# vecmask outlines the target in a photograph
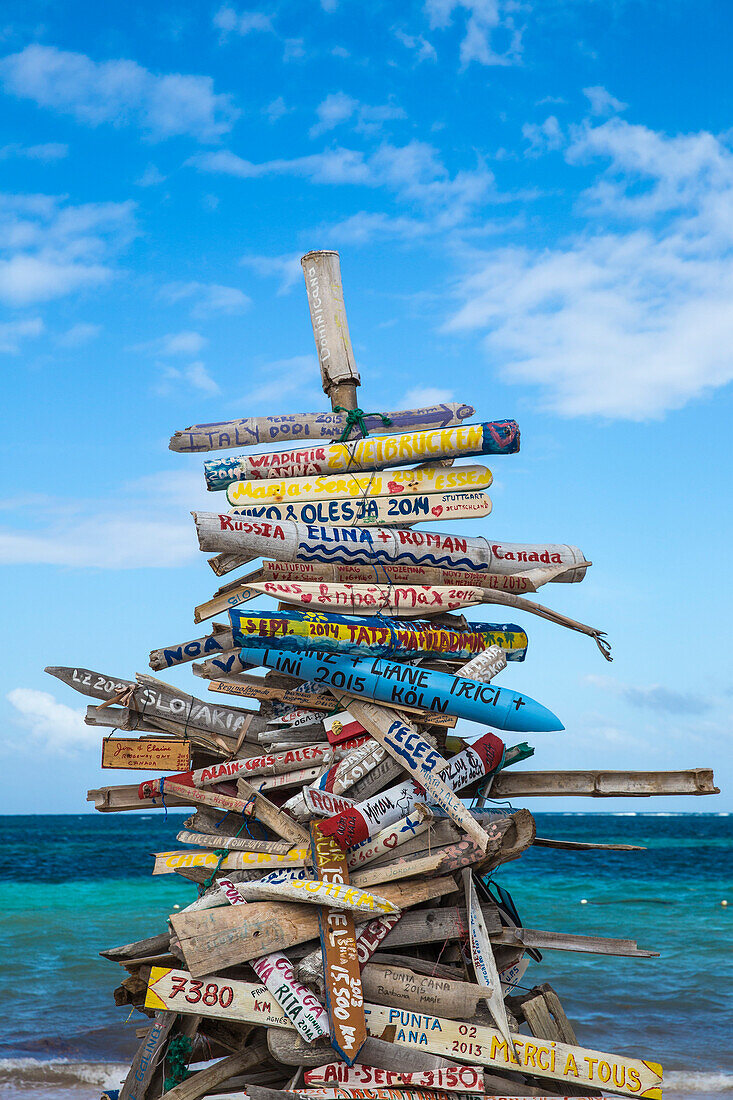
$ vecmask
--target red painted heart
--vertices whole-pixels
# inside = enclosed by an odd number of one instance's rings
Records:
[[[397,843],[397,838],[396,834],[393,834],[389,837],[384,839],[383,843],[385,847],[392,848],[396,847]]]
[[[443,510],[443,506],[434,506],[431,510],[432,514],[438,517],[442,514]]]
[[[390,480],[387,487],[390,494],[398,493],[404,491],[404,485]]]
[[[301,593],[301,601],[305,603],[310,603],[313,597],[312,594],[308,593]]]

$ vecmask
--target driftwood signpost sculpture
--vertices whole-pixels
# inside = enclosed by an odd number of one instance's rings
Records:
[[[146,938],[100,952],[126,972],[113,997],[144,1014],[139,1050],[112,1100],[190,1100],[211,1095],[267,1100],[295,1098],[397,1100],[567,1095],[661,1097],[662,1069],[654,1060],[584,1049],[550,985],[526,989],[538,948],[648,958],[636,942],[523,927],[510,902],[496,902],[487,885],[494,868],[521,857],[530,845],[587,850],[630,847],[538,837],[531,813],[484,800],[558,795],[639,796],[716,793],[711,772],[534,771],[516,767],[535,751],[515,734],[546,736],[564,725],[546,704],[493,680],[528,653],[527,624],[467,623],[460,611],[486,602],[590,635],[610,660],[606,635],[531,598],[545,584],[581,582],[591,564],[573,544],[519,544],[452,526],[462,517],[487,515],[492,472],[476,456],[502,463],[520,448],[519,428],[514,420],[490,420],[466,402],[372,413],[357,408],[359,374],[351,346],[336,252],[312,252],[302,259],[322,382],[332,409],[198,424],[175,432],[169,447],[176,452],[233,452],[205,459],[205,484],[220,494],[209,512],[195,512],[191,532],[219,576],[261,557],[253,573],[238,575],[192,609],[194,623],[230,612],[204,635],[151,650],[149,664],[156,674],[184,664],[209,683],[203,699],[145,673],[120,677],[72,665],[46,670],[91,700],[86,721],[110,731],[101,738],[102,766],[130,769],[132,782],[88,792],[100,812],[191,807],[191,817],[171,830],[181,848],[155,853],[151,873],[183,876],[198,886],[199,896]],[[270,598],[279,606],[249,610],[241,605]]]

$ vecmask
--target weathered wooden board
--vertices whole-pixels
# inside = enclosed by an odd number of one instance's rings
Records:
[[[381,705],[396,708],[414,716],[414,721],[418,724],[426,724],[451,728],[455,727],[457,720],[454,716],[434,712],[430,713],[398,703],[392,704],[382,701]],[[308,708],[332,711],[336,698],[332,695],[323,695],[303,694],[298,697]],[[209,690],[246,697],[252,697],[249,692],[249,685],[244,685],[247,691],[241,691],[242,686],[234,680],[228,681],[212,680],[209,685]],[[203,665],[194,667],[194,673],[204,676],[213,675],[215,671],[208,667],[211,663],[207,662]],[[287,692],[289,697],[294,692]]]
[[[307,809],[313,814],[323,816],[330,816],[346,808],[355,804],[353,799],[347,798],[327,790],[322,790],[312,787],[305,787],[302,793]]]
[[[310,502],[285,501],[278,503],[239,504],[232,512],[234,516],[280,523],[290,521],[309,524],[326,523],[336,526],[389,526],[415,523],[483,518],[491,513],[493,505],[487,494],[480,492],[453,493],[374,497],[356,497],[352,499],[321,500]]]
[[[485,850],[489,842],[488,836],[439,773],[446,767],[446,760],[405,720],[369,703],[355,700],[351,703],[352,711],[363,725],[397,762],[409,774],[425,789],[432,801],[438,804],[481,850]],[[495,766],[499,765],[505,748],[501,743],[501,748],[497,749]]]
[[[409,470],[388,470],[365,473],[350,472],[301,477],[274,477],[238,481],[229,485],[226,492],[228,502],[237,509],[263,503],[275,504],[343,499],[407,496],[421,494],[475,492],[489,487],[493,481],[491,471],[485,466],[471,465],[448,468],[438,465],[428,465]]]
[[[135,770],[155,770],[180,772],[188,769],[190,765],[191,741],[169,738],[148,738],[135,739],[115,737],[107,737],[102,740],[102,768],[111,768]]]
[[[171,667],[201,659],[206,659],[213,654],[218,655],[226,654],[236,649],[236,644],[233,639],[231,629],[222,627],[218,624],[214,624],[214,633],[181,643],[176,643],[151,651],[149,655],[149,667],[154,671],[161,671]]]
[[[526,633],[514,623],[467,623],[465,629],[451,629],[425,621],[392,623],[375,614],[361,618],[330,612],[327,617],[320,612],[298,609],[269,612],[230,610],[232,643],[241,649],[258,648],[270,641],[280,650],[301,651],[304,647],[361,657],[398,657],[405,659],[421,656],[432,656],[444,659],[467,660],[493,645],[498,645],[506,654],[509,661],[524,661],[528,642]],[[239,653],[242,660],[249,660],[248,653]]]
[[[264,985],[213,977],[197,980],[188,972],[171,968],[152,967],[145,1002],[145,1007],[160,1010],[197,1014],[217,1019],[232,1020],[279,1027],[292,1027],[291,1022]]]
[[[418,1012],[430,1008],[434,1011],[440,1011],[442,1017],[453,1019],[472,1019],[488,991],[480,985],[427,975],[419,975],[407,968],[392,964],[371,962],[362,970],[362,984],[366,998],[371,1002],[398,1007]]]
[[[139,785],[138,793],[141,802],[159,796],[163,799],[166,793],[185,798],[193,805],[206,805],[248,816],[252,816],[252,809],[246,800],[237,798],[214,791],[193,788],[193,784],[189,780],[190,773],[183,773],[172,777],[147,780]],[[177,781],[180,777],[183,781]]]
[[[340,437],[344,430],[347,420],[342,413],[323,412],[242,418],[235,420],[195,425],[175,433],[168,444],[171,450],[184,453],[201,452],[274,443],[295,443]],[[392,422],[391,428],[405,430],[443,428],[458,424],[475,415],[475,409],[469,405],[457,403],[444,403],[411,410],[391,411],[385,414]],[[367,413],[363,419],[369,434],[385,430],[385,425],[378,415]],[[297,452],[284,452],[293,454],[293,462]]]
[[[359,870],[381,856],[394,853],[396,849],[409,840],[419,837],[429,830],[435,818],[428,806],[418,803],[410,814],[379,832],[371,839],[351,848],[347,857],[349,869],[353,871]]]
[[[413,812],[417,804],[425,801],[425,788],[413,779],[406,778],[392,788],[383,791],[347,810],[341,811],[328,822],[327,829],[346,847],[352,847],[375,836],[382,830],[398,822],[408,813]],[[488,733],[451,758],[440,773],[441,781],[452,791],[458,791],[490,772],[501,762],[504,748],[502,742],[494,734]]]
[[[301,258],[311,319],[324,392],[329,397],[334,412],[356,408],[356,389],[360,384],[360,376],[355,361],[350,337],[343,292],[339,253],[332,250],[312,250]]]
[[[519,426],[513,421],[499,421],[453,427],[412,431],[396,435],[377,435],[344,443],[318,444],[290,454],[289,458],[285,455],[242,455],[211,459],[204,463],[206,483],[210,490],[224,489],[232,483],[258,476],[256,471],[275,470],[274,476],[298,477],[378,470],[420,463],[430,463],[442,458],[454,458],[513,453],[519,449]]]
[[[388,566],[357,564],[329,564],[312,561],[282,561],[264,560],[257,572],[232,582],[218,590],[217,596],[236,592],[246,580],[256,583],[266,580],[300,582],[368,584],[421,585],[449,586],[454,585],[485,588],[494,591],[512,592],[519,595],[534,592],[545,583],[564,580],[562,565],[535,565],[521,572],[508,574],[436,568],[405,563],[392,563]]]
[[[292,903],[270,902],[252,902],[243,910],[235,912],[228,908],[217,908],[171,915],[171,921],[190,971],[197,977],[245,962],[252,958],[280,950],[285,951],[290,947],[319,937],[318,915],[315,908]],[[456,891],[456,884],[449,875],[422,882],[386,883],[380,894],[402,910]]]
[[[314,994],[297,980],[292,965],[283,953],[275,952],[249,961],[252,968],[285,1013],[300,1035],[308,1042],[312,1042],[329,1034],[326,1010]],[[247,904],[247,900],[236,885],[228,879],[221,879],[219,885],[229,903],[235,906]]]
[[[335,881],[323,881],[310,878],[273,881],[269,875],[267,879],[240,884],[241,895],[246,899],[260,900],[289,901],[322,906],[349,912],[374,916],[380,914],[392,914],[398,911],[394,905],[379,895]]]
[[[498,1031],[492,1028],[446,1020],[433,1016],[366,1004],[365,1009],[369,1034],[395,1043],[453,1057],[464,1062],[529,1073],[533,1076],[550,1078],[584,1086],[589,1085],[628,1095],[661,1100],[662,1067],[654,1062],[589,1050],[559,1042],[537,1040],[518,1035],[514,1036],[515,1054]]]
[[[305,679],[313,678],[358,698],[376,702],[383,701],[446,713],[500,729],[521,732],[544,732],[561,730],[565,727],[550,710],[528,696],[508,688],[501,688],[446,673],[376,658],[348,657],[316,649],[295,653],[269,648],[250,647],[246,651],[248,661]]]
[[[213,681],[208,685],[210,690],[268,702],[277,701],[301,706],[306,705],[308,709],[332,712],[334,704],[334,698],[330,693],[318,694],[269,687],[263,683],[262,687],[249,683],[242,683],[233,681]]]
[[[293,848],[284,854],[243,851],[233,851],[220,862],[218,856],[209,851],[191,852],[186,850],[156,853],[153,875],[170,874],[180,867],[201,867],[210,870],[228,870],[255,869],[266,870],[285,867],[303,867],[310,859],[310,854],[306,848]]]
[[[336,564],[380,565],[388,569],[393,562],[445,569],[507,574],[520,573],[534,566],[562,565],[567,567],[561,575],[568,582],[582,581],[587,569],[586,558],[576,546],[551,544],[517,544],[429,531],[397,530],[390,528],[346,528],[317,524],[311,525],[286,521],[279,523],[261,522],[231,515],[207,512],[193,512],[200,548],[205,551],[258,557],[273,556],[282,561],[319,561]]]
[[[492,798],[509,798],[521,796],[535,796],[640,797],[668,795],[708,795],[720,793],[714,782],[712,769],[697,768],[685,771],[565,771],[561,772],[545,771],[504,772],[496,776],[492,789]]]
[[[308,745],[284,752],[255,756],[218,763],[192,771],[189,776],[196,787],[204,787],[242,774],[246,776],[275,776],[301,769],[306,766],[327,765],[344,755],[345,751],[326,743]]]
[[[513,1050],[513,1044],[500,979],[488,931],[485,925],[481,908],[470,868],[463,870],[463,880],[468,918],[470,952],[476,977],[489,990],[486,1000],[490,1012],[499,1030]]]
[[[176,1011],[157,1011],[157,1012],[135,1055],[120,1092],[120,1100],[145,1100],[149,1094],[148,1090],[155,1072],[159,1065],[177,1017]]]
[[[183,830],[177,834],[176,839],[181,843],[195,845],[199,847],[247,852],[258,852],[283,855],[291,850],[292,845],[283,841],[264,841],[252,840],[246,837],[233,837]]]
[[[396,619],[413,619],[424,616],[441,615],[464,608],[484,604],[512,606],[593,638],[604,656],[610,660],[610,645],[605,639],[605,632],[574,620],[542,605],[509,592],[492,591],[481,587],[424,585],[364,584],[313,582],[264,581],[253,585],[254,589],[288,604],[329,613],[336,611],[345,612],[350,615],[371,616],[378,612],[381,617]]]
[[[356,943],[354,919],[352,914],[340,912],[331,906],[324,906],[319,909],[319,922],[326,1003],[330,1024],[332,1046],[349,1065],[353,1064],[366,1038],[366,1026],[363,1007],[364,999],[361,981],[361,972]],[[348,869],[344,853],[332,839],[323,835],[318,825],[313,823],[310,830],[313,864],[318,877],[328,884],[345,885],[349,883]]]
[[[265,722],[256,714],[239,709],[221,706],[213,706],[152,677],[138,674],[137,681],[119,680],[83,668],[65,667],[48,667],[44,670],[84,695],[104,700],[118,700],[121,696],[126,706],[132,705],[151,720],[170,718],[187,729],[203,730],[215,741],[220,738],[222,746],[227,749],[250,729],[264,728]]]
[[[414,1072],[387,1071],[368,1065],[357,1065],[349,1068],[341,1063],[332,1063],[306,1071],[304,1077],[306,1085],[337,1084],[362,1088],[389,1088],[399,1085],[404,1085],[450,1092],[484,1092],[484,1075],[482,1070],[467,1066],[461,1066],[454,1069],[432,1071]]]

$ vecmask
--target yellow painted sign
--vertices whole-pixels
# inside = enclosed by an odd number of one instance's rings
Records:
[[[198,867],[228,870],[258,868],[265,870],[270,869],[304,866],[311,854],[307,848],[294,848],[284,854],[248,852],[232,852],[219,863],[219,857],[212,852],[202,851],[177,851],[156,853],[153,875],[173,873],[178,867]]]
[[[190,766],[190,742],[186,740],[161,738],[137,739],[129,738],[107,737],[102,741],[102,768],[114,768],[134,770],[186,772]]]
[[[263,480],[244,480],[233,483],[227,488],[227,500],[237,507],[252,502],[306,501],[324,499],[343,499],[438,493],[472,492],[486,488],[491,485],[493,479],[490,469],[478,464],[453,468],[438,466],[404,470],[387,470],[370,473],[345,473]]]

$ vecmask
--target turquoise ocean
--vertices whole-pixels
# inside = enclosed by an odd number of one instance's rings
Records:
[[[641,947],[661,952],[659,959],[628,959],[549,951],[524,974],[527,987],[549,980],[558,993],[584,1047],[647,1058],[664,1064],[667,1098],[733,1093],[733,953],[730,923],[733,918],[733,817],[723,814],[565,814],[537,813],[537,835],[557,839],[642,844],[641,852],[576,852],[534,847],[519,861],[506,865],[495,877],[512,893],[525,927],[636,939]],[[178,847],[175,837],[185,814],[127,814],[2,817],[0,855],[0,986],[0,1096],[5,1100],[60,1098],[74,1100],[98,1098],[103,1087],[117,1087],[137,1045],[133,1030],[144,1022],[140,1014],[114,1007],[112,991],[126,972],[97,955],[99,950],[161,932],[174,905],[184,906],[195,898],[196,888],[175,875],[151,878],[152,853]]]

